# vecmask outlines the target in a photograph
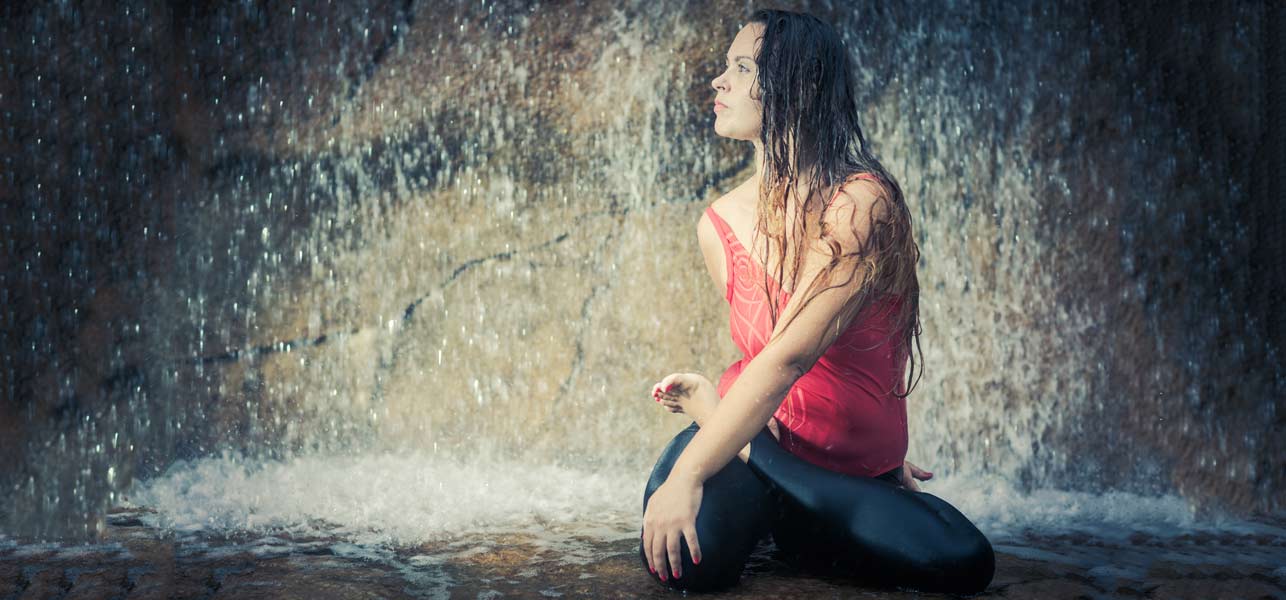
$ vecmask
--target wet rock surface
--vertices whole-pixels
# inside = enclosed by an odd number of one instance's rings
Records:
[[[64,598],[435,598],[564,597],[573,598],[668,598],[674,595],[640,567],[634,539],[605,541],[572,533],[560,540],[529,534],[472,535],[430,543],[389,548],[362,547],[337,538],[297,537],[286,534],[227,535],[174,533],[146,525],[147,510],[115,510],[99,543],[86,546],[17,543],[7,539],[0,547],[0,599]],[[997,575],[982,598],[1286,598],[1286,567],[1286,541],[1268,536],[1184,536],[1165,541],[1133,539],[1121,544],[1067,536],[1046,538],[1029,546],[997,545]],[[949,598],[945,595],[865,587],[861,582],[801,572],[779,559],[771,543],[762,543],[753,554],[738,586],[709,598]]]

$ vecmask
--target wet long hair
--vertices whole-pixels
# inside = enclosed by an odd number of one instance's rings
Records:
[[[792,263],[790,281],[799,281],[806,229],[820,227],[819,239],[830,249],[830,260],[804,292],[802,304],[792,301],[791,321],[807,303],[823,291],[848,284],[857,276],[863,283],[831,325],[838,328],[841,322],[864,325],[881,310],[890,323],[885,341],[893,341],[902,360],[910,359],[905,390],[899,397],[908,396],[918,379],[912,380],[916,362],[910,351],[913,341],[920,354],[922,373],[924,356],[920,348],[919,287],[916,269],[920,253],[911,231],[911,217],[900,186],[872,154],[860,126],[854,93],[851,59],[835,29],[812,15],[768,9],[755,12],[749,21],[765,26],[757,55],[759,100],[762,105],[761,139],[765,162],[756,211],[755,234],[768,237],[776,254],[776,278],[770,283],[769,267],[765,270],[764,291],[785,283],[786,262]],[[862,172],[878,177],[879,194],[863,228],[856,222],[861,211],[855,211],[849,220],[858,248],[846,254],[824,221],[840,187]],[[777,294],[767,293],[774,329],[780,317]],[[810,184],[809,197],[799,201],[801,175]],[[792,230],[793,247],[787,252],[787,222]]]

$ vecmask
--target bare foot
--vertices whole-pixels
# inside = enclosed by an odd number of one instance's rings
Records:
[[[700,428],[714,411],[719,400],[716,386],[702,375],[694,373],[672,373],[653,386],[653,397],[671,412],[688,414]]]

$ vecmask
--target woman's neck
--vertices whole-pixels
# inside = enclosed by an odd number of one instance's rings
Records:
[[[757,185],[757,189],[762,189],[764,185],[764,176],[767,170],[766,167],[764,149],[762,143],[757,139],[753,140],[754,150],[754,162],[755,168],[754,177]],[[796,194],[800,197],[806,197],[808,192],[812,192],[812,185],[807,173],[796,172],[796,179],[794,187]]]

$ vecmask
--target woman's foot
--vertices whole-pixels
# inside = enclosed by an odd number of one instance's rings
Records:
[[[653,386],[652,390],[653,398],[671,412],[688,414],[697,424],[699,428],[714,411],[719,400],[716,386],[702,375],[694,373],[672,373]]]

